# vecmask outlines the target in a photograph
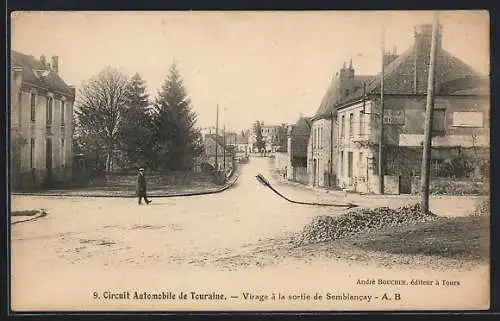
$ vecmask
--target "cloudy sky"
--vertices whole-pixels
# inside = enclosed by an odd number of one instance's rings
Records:
[[[259,119],[269,124],[294,122],[301,114],[308,115],[314,114],[333,76],[350,57],[357,74],[376,74],[380,68],[382,23],[385,27],[385,43],[388,50],[396,46],[399,53],[405,50],[413,43],[413,29],[416,24],[431,23],[431,12],[324,12],[25,12],[12,14],[12,49],[38,57],[42,54],[48,57],[59,55],[60,73],[68,84],[79,86],[107,65],[115,67],[130,75],[137,71],[147,83],[150,95],[154,97],[161,86],[172,62],[176,61],[198,117],[198,125],[203,126],[215,125],[216,104],[220,106],[220,119],[228,128],[241,129],[250,127],[254,120]],[[485,11],[441,12],[441,24],[443,28],[443,47],[480,72],[487,74],[489,70],[489,18]]]

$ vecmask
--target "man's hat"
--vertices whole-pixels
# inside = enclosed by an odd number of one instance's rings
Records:
[[[142,168],[139,168],[139,171],[144,171],[144,168],[140,167]]]

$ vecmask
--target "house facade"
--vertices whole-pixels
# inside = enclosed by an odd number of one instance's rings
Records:
[[[400,55],[394,53],[385,55],[384,61],[386,65],[384,74],[383,155],[384,192],[388,194],[410,193],[418,190],[419,177],[421,168],[424,131],[428,67],[432,27],[428,25],[417,26],[415,33],[415,42],[408,50]],[[436,66],[436,94],[434,106],[431,162],[434,176],[441,174],[443,165],[450,164],[453,159],[462,155],[481,154],[487,157],[489,150],[489,80],[442,48],[439,33],[437,61]],[[378,154],[380,135],[380,74],[371,78],[366,76],[361,86],[348,87],[344,92],[338,91],[333,96],[338,96],[338,100],[317,113],[313,128],[321,128],[321,120],[328,120],[334,127],[334,140],[332,144],[334,165],[332,171],[336,175],[335,186],[360,192],[379,193]],[[314,176],[314,158],[321,159],[312,142],[312,152],[310,158],[312,162],[310,176]],[[318,185],[325,186],[322,181],[318,178]]]
[[[57,56],[52,56],[50,64],[43,55],[38,59],[12,50],[11,55],[11,156],[11,178],[12,188],[18,190],[38,188],[60,182],[70,181],[72,177],[72,163],[73,107],[75,96],[75,88],[66,84],[59,74],[59,61]]]

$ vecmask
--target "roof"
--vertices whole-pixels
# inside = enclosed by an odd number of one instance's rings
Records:
[[[489,94],[489,82],[487,77],[477,72],[471,67],[459,59],[443,49],[441,49],[437,57],[436,70],[436,95],[474,95]],[[384,94],[389,95],[415,95],[414,83],[415,69],[415,45],[412,45],[410,48],[400,55],[384,68]],[[337,101],[338,87],[337,78],[330,86],[314,118],[325,116],[335,111],[342,105],[361,99],[363,96],[363,81],[366,81],[366,95],[373,95],[380,94],[380,88],[381,72],[375,76],[355,76],[355,87],[347,97],[342,101]]]
[[[11,51],[11,67],[23,67],[22,73],[23,81],[46,89],[50,91],[56,91],[74,97],[74,89],[67,85],[60,75],[54,71],[51,70],[40,61],[31,56],[15,51]],[[45,70],[47,73],[37,75],[37,70]]]
[[[339,93],[340,95],[339,86],[339,77],[333,78],[327,91],[321,102],[319,107],[315,115],[315,117],[323,115],[329,113],[333,110],[333,107],[344,101],[339,99]],[[376,76],[364,75],[354,75],[354,87],[352,91],[354,92],[358,90],[362,91],[363,83],[368,83],[372,81]]]
[[[205,137],[205,139],[207,139],[209,138],[217,142],[218,145],[222,146],[224,145],[224,141],[223,136],[219,135],[216,136],[215,134],[206,134]]]
[[[414,63],[415,47],[413,44],[409,49],[396,59],[384,69],[384,94],[414,94]],[[441,95],[453,94],[453,91],[446,90],[447,86],[445,86],[447,83],[466,78],[480,78],[484,77],[458,58],[449,53],[442,48],[437,56],[435,76],[437,89],[436,94]],[[380,87],[381,73],[379,73],[367,87],[367,94],[373,94],[380,93]],[[353,92],[350,98],[360,98],[363,91]]]
[[[238,134],[236,140],[237,144],[248,144],[248,137],[246,136],[240,135],[242,134]]]

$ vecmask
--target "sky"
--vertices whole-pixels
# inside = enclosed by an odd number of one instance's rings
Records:
[[[228,130],[249,129],[255,120],[262,120],[266,124],[294,123],[301,115],[309,116],[315,113],[335,73],[339,71],[343,63],[352,59],[356,74],[376,74],[380,71],[382,29],[385,28],[385,48],[392,51],[395,46],[400,54],[414,42],[414,25],[432,22],[432,12],[385,11],[257,12],[157,12],[80,12],[16,12],[12,14],[11,35],[11,49],[39,58],[43,53],[49,60],[52,55],[59,56],[59,71],[66,83],[80,87],[83,81],[90,79],[106,66],[112,66],[131,76],[137,72],[146,81],[150,96],[154,98],[163,83],[171,64],[175,61],[181,74],[200,127],[215,126],[217,105],[219,105],[219,124],[225,124]],[[439,13],[443,36],[443,48],[482,73],[489,74],[489,17],[487,11],[448,11]]]

